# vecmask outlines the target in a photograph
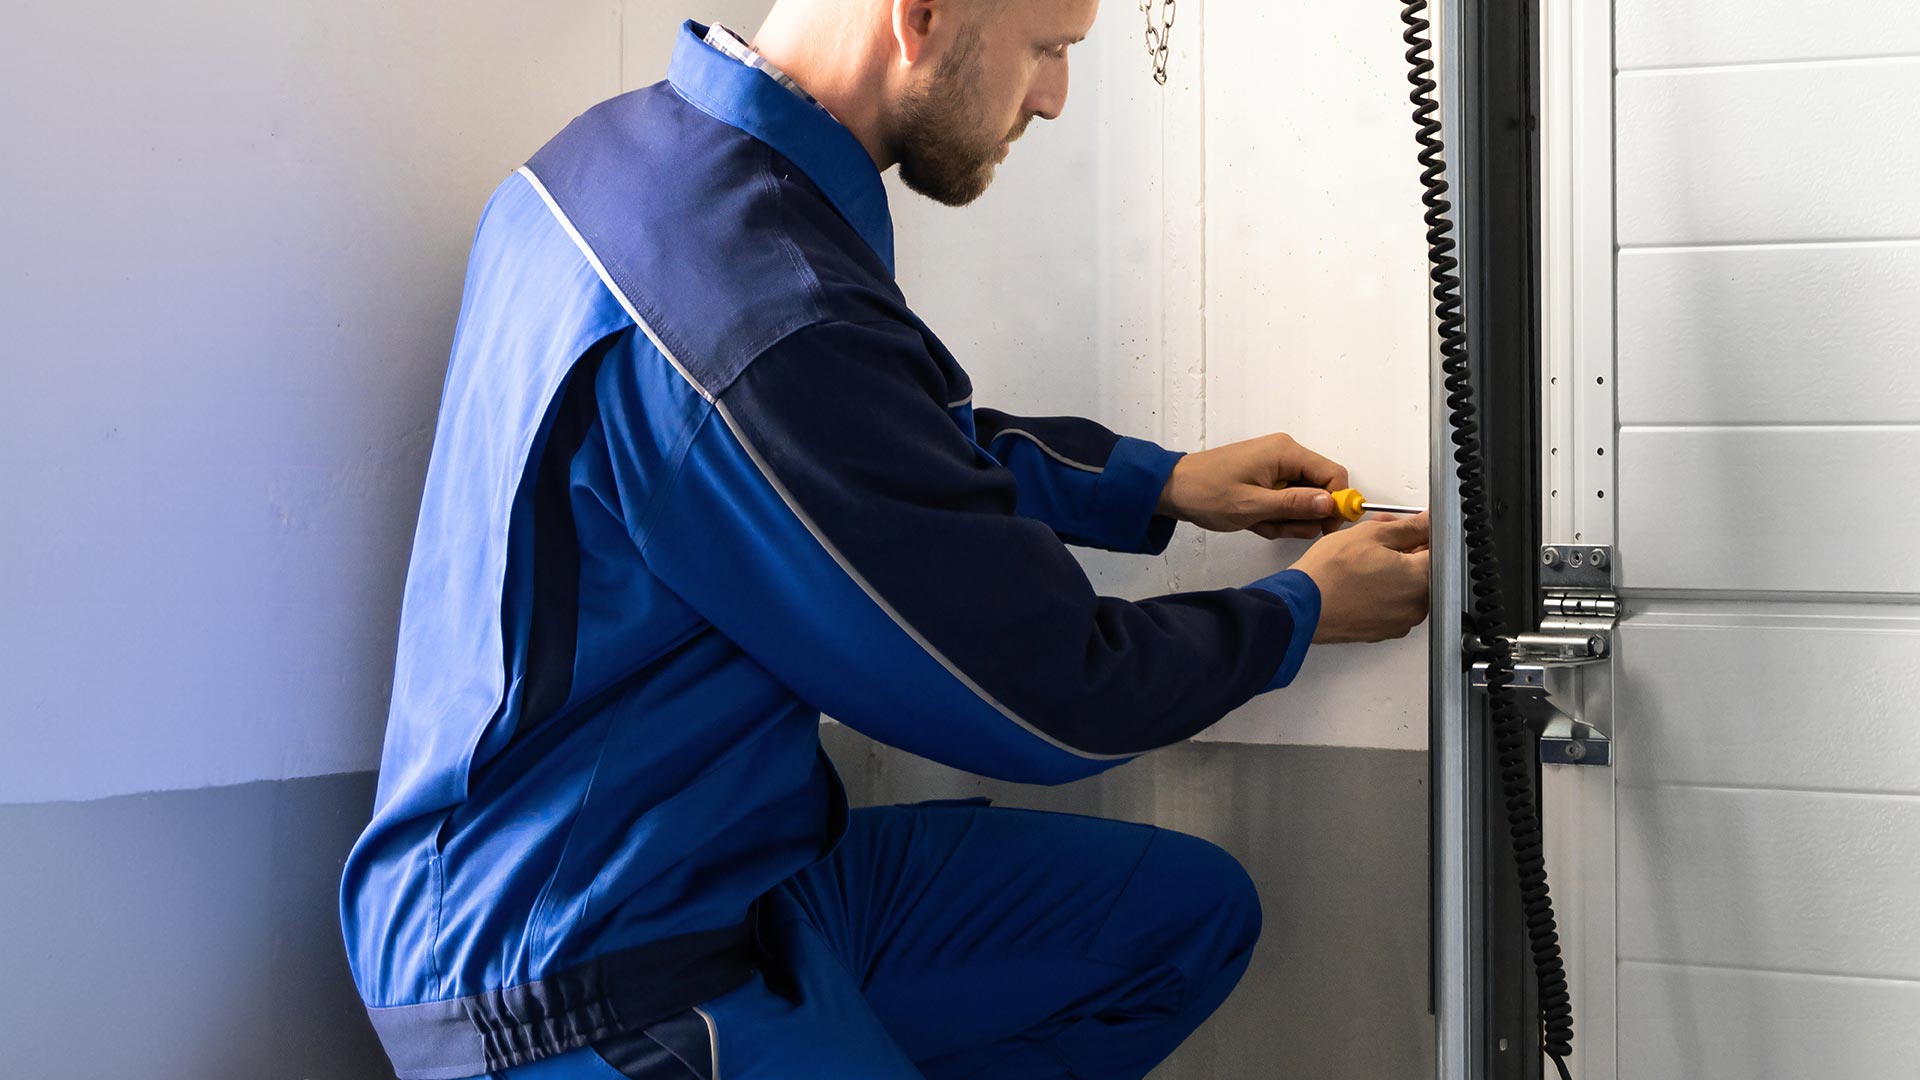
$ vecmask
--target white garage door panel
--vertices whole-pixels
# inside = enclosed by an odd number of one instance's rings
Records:
[[[1612,33],[1588,4],[1557,0],[1544,26],[1571,15],[1571,82],[1573,252],[1555,265],[1612,323],[1572,306],[1573,354],[1614,359],[1576,382],[1603,401],[1574,400],[1571,414],[1616,422],[1614,443],[1588,439],[1579,460],[1610,479],[1578,483],[1573,529],[1613,527],[1615,583],[1629,616],[1616,628],[1614,662],[1584,703],[1613,725],[1617,768],[1581,782],[1555,777],[1565,812],[1558,864],[1572,868],[1567,933],[1590,1052],[1574,1073],[1609,1080],[1913,1080],[1920,1073],[1920,542],[1920,130],[1911,100],[1920,79],[1920,17],[1897,0],[1600,0]],[[1613,244],[1578,227],[1592,188],[1611,180]]]
[[[1618,947],[1620,959],[1772,969],[1805,973],[1920,978],[1920,920],[1914,917],[1913,897],[1920,896],[1920,797],[1672,787],[1626,790],[1620,802],[1618,829]]]
[[[1620,1080],[1913,1080],[1920,1063],[1920,985],[1905,982],[1801,976],[1766,972],[1697,969],[1623,963],[1618,977]]]
[[[1622,785],[1693,784],[1821,789],[1920,795],[1920,723],[1914,718],[1920,698],[1920,620],[1888,620],[1904,627],[1874,630],[1778,626],[1652,625],[1639,618],[1626,620],[1617,634],[1615,724],[1619,739],[1617,777]]]
[[[1619,261],[1618,415],[1622,424],[1699,423],[1839,423],[1920,421],[1920,243],[1877,243],[1835,246],[1629,251]]]
[[[1621,582],[1627,588],[1920,594],[1920,427],[1832,427],[1784,428],[1696,427],[1692,428],[1623,428],[1619,434],[1618,541]]]
[[[1912,86],[1920,82],[1920,58],[1667,73],[1624,74],[1616,81],[1618,242],[1623,246],[1821,240],[1920,239],[1920,124],[1914,121]]]
[[[1910,0],[1800,0],[1761,6],[1750,0],[1619,0],[1616,9],[1616,58],[1621,69],[1886,55],[1920,51],[1920,20],[1913,19]]]

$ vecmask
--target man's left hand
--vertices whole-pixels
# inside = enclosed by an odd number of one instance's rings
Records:
[[[1177,462],[1160,497],[1156,512],[1218,532],[1249,531],[1268,539],[1290,538],[1313,539],[1338,530],[1344,523],[1335,510],[1327,492],[1349,487],[1348,469],[1304,447],[1286,434],[1276,434],[1188,454]]]

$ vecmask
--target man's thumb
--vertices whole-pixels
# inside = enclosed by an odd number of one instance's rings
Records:
[[[1397,551],[1408,552],[1426,546],[1430,541],[1430,515],[1424,512],[1419,514],[1379,523],[1379,539],[1383,545]]]
[[[1318,520],[1333,516],[1335,511],[1330,495],[1325,490],[1308,486],[1286,488],[1272,491],[1268,502],[1267,520]]]

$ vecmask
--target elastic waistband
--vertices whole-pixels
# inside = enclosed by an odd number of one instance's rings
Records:
[[[505,1069],[578,1048],[592,1040],[643,1027],[734,989],[751,977],[756,965],[749,923],[732,928],[678,936],[608,954],[533,982],[453,999],[410,1005],[368,1008],[369,1016],[400,1080],[456,1080]]]

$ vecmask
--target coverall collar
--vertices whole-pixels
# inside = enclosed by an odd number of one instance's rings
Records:
[[[762,71],[742,63],[704,42],[709,27],[690,20],[683,24],[667,77],[677,93],[701,110],[765,142],[804,171],[886,266],[894,274],[893,230],[885,187],[872,159],[856,137],[825,110],[796,96]]]

